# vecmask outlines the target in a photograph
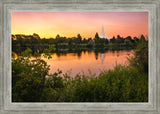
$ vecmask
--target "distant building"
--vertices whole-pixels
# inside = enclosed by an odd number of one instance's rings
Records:
[[[106,38],[106,37],[103,26],[102,27],[102,31],[100,35],[100,38]]]
[[[108,39],[109,43],[111,38],[107,38],[104,31],[104,27],[102,25],[102,31],[100,35],[100,38]]]

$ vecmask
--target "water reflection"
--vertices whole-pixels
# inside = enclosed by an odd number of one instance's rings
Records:
[[[105,53],[100,53],[100,57],[103,65],[103,62],[105,58]]]
[[[71,72],[71,76],[75,77],[74,76],[79,73],[82,74],[88,75],[90,74],[89,71],[90,70],[93,74],[98,75],[101,71],[106,70],[113,69],[116,64],[127,64],[127,57],[132,56],[133,51],[131,50],[112,51],[111,51],[107,50],[109,51],[97,52],[99,51],[80,51],[76,52],[58,53],[53,53],[52,55],[52,59],[46,60],[48,59],[42,58],[49,64],[51,69],[50,68],[50,73],[53,73],[57,71],[57,69],[59,69],[63,71],[63,73]]]

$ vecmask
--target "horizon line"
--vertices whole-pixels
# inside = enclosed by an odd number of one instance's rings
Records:
[[[59,35],[61,39],[62,38],[76,38],[78,34],[82,35],[79,33],[75,36],[69,37],[65,36],[61,36],[60,34],[57,34],[55,37],[40,37],[40,35],[36,33],[28,34],[19,33],[17,34],[10,34],[13,35],[19,35],[32,36],[35,34],[37,34],[41,39],[45,38],[48,39],[52,38],[55,39],[57,35]],[[113,38],[113,37],[117,38],[118,35],[122,38],[130,37],[133,38],[135,37],[140,38],[141,35],[142,35],[146,38],[148,38],[148,35],[141,34],[140,34],[137,36],[133,36],[129,35],[125,37],[124,37],[119,34],[116,35],[111,37],[105,37],[108,38]],[[84,37],[81,36],[83,40],[85,38],[85,39],[89,39],[90,38],[93,39],[96,37],[88,37],[88,38]],[[99,36],[99,33],[97,32],[94,34],[98,33]]]

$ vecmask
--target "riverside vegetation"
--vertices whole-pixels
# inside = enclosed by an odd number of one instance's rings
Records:
[[[25,45],[25,47],[22,51],[17,48],[12,50],[12,101],[15,102],[148,102],[148,42],[142,35],[140,39],[137,38],[133,40],[129,38],[124,43],[124,38],[116,38],[114,42],[108,43],[101,40],[95,35],[94,43],[93,40],[87,40],[87,44],[81,42],[85,41],[80,39],[81,43],[77,43],[73,42],[73,40],[71,44],[67,45],[63,43],[63,45],[59,43],[55,43],[56,40],[64,39],[63,38],[49,39],[55,42],[50,43],[42,44],[42,40],[45,41],[49,41],[46,39],[42,39],[36,38],[37,40],[26,39],[12,40],[12,46],[20,46]],[[40,59],[40,53],[44,52],[44,57],[51,59],[50,53],[57,51],[59,50],[57,49],[77,47],[77,49],[89,49],[90,47],[94,49],[98,49],[100,47],[104,49],[113,49],[117,48],[117,45],[122,48],[130,47],[134,48],[134,56],[129,58],[128,59],[129,65],[119,65],[117,64],[113,70],[104,71],[99,74],[99,76],[91,75],[83,75],[77,74],[74,78],[68,73],[63,74],[63,71],[59,70],[53,74],[49,74],[50,67],[44,60]],[[35,41],[37,45],[42,45],[41,47],[37,46],[37,49],[33,45]],[[30,44],[28,43],[21,43],[25,41],[28,42],[34,42]],[[35,56],[35,59],[31,59],[30,56]],[[18,53],[18,58],[14,56]],[[34,51],[38,49],[40,51]]]
[[[23,35],[19,34],[15,35],[12,35],[12,51],[17,53],[18,54],[23,51],[28,47],[29,48],[34,52],[36,52],[38,49],[40,53],[42,53],[44,49],[49,48],[49,46],[54,44],[56,49],[55,52],[59,52],[62,50],[72,51],[75,50],[77,51],[82,50],[89,50],[94,49],[100,51],[98,50],[108,49],[112,50],[129,49],[133,49],[138,41],[139,41],[139,38],[136,37],[132,38],[129,36],[125,38],[124,38],[119,35],[117,35],[117,38],[114,37],[109,40],[107,39],[99,38],[99,37],[98,33],[95,34],[95,38],[94,39],[90,38],[87,39],[85,38],[82,39],[81,35],[79,34],[75,37],[70,38],[62,37],[59,35],[58,35],[54,38],[47,38],[49,39],[44,38],[40,38],[39,35],[34,33],[33,35]],[[141,38],[144,39],[144,37],[142,34]]]

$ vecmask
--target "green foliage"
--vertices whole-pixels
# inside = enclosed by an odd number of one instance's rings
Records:
[[[44,54],[43,56],[46,58],[50,59],[51,57],[52,59],[51,52],[53,52],[55,49],[55,45],[53,44],[48,46],[50,47],[47,49],[47,48],[43,50]]]
[[[41,56],[42,55],[38,52],[34,52],[33,56],[37,58]]]
[[[64,74],[59,70],[53,74],[49,74],[48,72],[50,68],[45,61],[37,58],[33,59],[28,58],[31,56],[32,50],[28,48],[23,52],[22,52],[20,57],[16,58],[12,57],[12,101],[15,102],[147,102],[148,100],[148,42],[142,37],[137,42],[134,57],[129,58],[129,65],[127,66],[117,65],[113,70],[105,71],[97,76],[91,74],[87,76],[77,74],[74,79],[68,73]],[[44,53],[49,57],[52,50],[54,50],[54,45],[50,45],[48,49],[44,49]],[[90,41],[94,41],[91,38]]]
[[[45,81],[45,78],[48,73],[49,69],[50,69],[46,62],[43,60],[37,58],[35,59],[30,59],[30,58],[32,54],[32,50],[28,48],[23,52],[20,54],[22,55],[17,58],[12,57],[12,94],[13,92],[12,97],[13,101],[39,101],[41,96]],[[37,54],[38,56],[38,53]]]
[[[124,38],[123,38],[118,35],[117,36],[117,40],[116,38],[115,43],[124,43]]]
[[[45,61],[41,60],[42,59],[31,60],[27,57],[28,58],[21,57],[16,58],[18,59],[12,59],[12,90],[13,94],[12,97],[13,101],[33,101],[39,101],[44,85],[45,80],[45,76],[47,75],[49,70],[49,66],[47,65]]]
[[[48,59],[52,58],[50,52],[52,52],[48,49],[44,49],[44,51],[43,49],[44,55],[43,54],[44,58],[48,58]]]
[[[111,70],[103,72],[97,77],[93,75],[88,76],[82,75],[78,75],[74,78],[71,78],[69,74],[62,74],[61,70],[53,74],[48,75],[43,72],[49,71],[49,66],[46,66],[45,62],[38,60],[31,61],[28,59],[19,58],[14,60],[12,64],[13,65],[12,76],[13,76],[12,95],[13,101],[21,101],[25,102],[29,101],[54,102],[148,102],[148,79],[147,74],[139,72],[137,68],[134,67],[117,65],[114,70]],[[42,77],[44,77],[45,83],[42,83]]]
[[[34,33],[33,35],[12,35],[12,47],[13,51],[17,53],[22,52],[27,49],[27,47],[31,49],[33,54],[37,55],[37,51],[38,49],[40,53],[43,53],[44,49],[49,49],[50,45],[54,45],[54,49],[51,51],[53,52],[57,51],[59,49],[76,49],[83,48],[88,49],[99,48],[105,48],[105,45],[115,44],[116,50],[118,46],[119,47],[120,44],[123,44],[123,47],[128,48],[132,48],[132,49],[137,45],[135,45],[139,40],[140,39],[145,39],[145,37],[143,35],[139,38],[134,37],[132,40],[131,36],[126,36],[128,37],[124,38],[119,35],[117,35],[117,38],[114,37],[110,39],[110,41],[106,40],[108,39],[103,39],[99,38],[99,37],[98,33],[95,34],[95,38],[94,39],[90,38],[81,38],[83,37],[79,34],[78,33],[76,37],[62,37],[59,35],[58,35],[54,38],[40,38],[39,35]],[[107,48],[111,49],[115,49],[113,47],[107,46]],[[82,47],[79,47],[80,46]]]
[[[81,76],[77,75],[75,79],[73,80],[72,85],[74,85],[72,89],[74,91],[72,96],[72,102],[147,102],[148,100],[148,79],[147,79],[145,74],[140,74],[137,70],[137,69],[132,67],[128,67],[117,65],[114,70],[109,70],[111,71],[101,73],[98,77],[90,76],[92,77]]]
[[[50,52],[54,52],[52,51],[56,50],[55,45],[53,44],[48,46],[50,47],[49,48]]]
[[[138,43],[137,42],[137,46],[134,53],[135,56],[131,58],[129,58],[129,62],[131,66],[136,67],[138,68],[140,72],[143,72],[148,73],[148,41],[145,40],[143,36],[142,34],[142,36]]]
[[[106,39],[102,38],[95,38],[94,41],[95,42],[95,46],[96,48],[100,48],[104,47],[105,43],[106,43]]]
[[[32,53],[32,50],[29,48],[28,48],[23,52],[21,52],[21,56],[27,57],[31,57]]]

